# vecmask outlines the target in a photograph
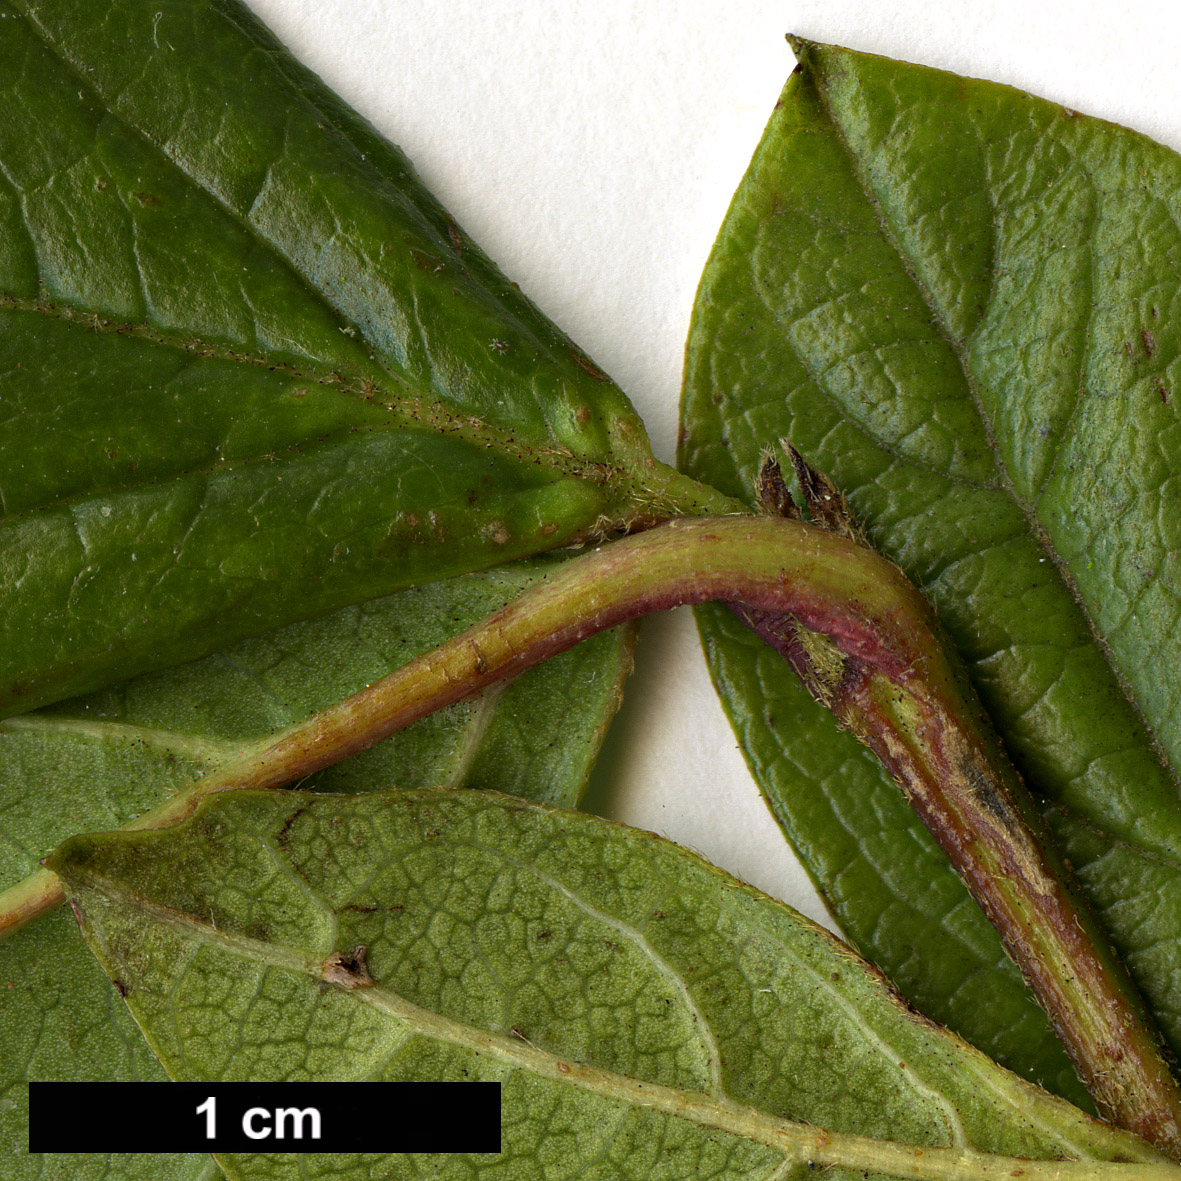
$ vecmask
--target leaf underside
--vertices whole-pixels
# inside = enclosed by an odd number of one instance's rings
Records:
[[[683,512],[731,511],[734,503],[659,466],[624,395],[501,275],[421,186],[405,159],[300,66],[236,2],[0,0],[0,477],[0,717],[0,811],[2,871],[18,876],[65,833],[118,823],[264,737],[446,637],[545,571],[504,563]],[[795,1177],[765,1142],[632,1103],[636,1078],[867,1136],[1043,1156],[1137,1157],[1140,1147],[1031,1090],[907,1012],[875,976],[789,912],[649,835],[480,793],[365,795],[392,782],[491,786],[554,803],[575,803],[630,664],[629,637],[616,633],[320,776],[314,786],[362,794],[223,797],[175,832],[76,838],[61,857],[89,935],[173,1077],[498,1077],[506,1080],[508,1160],[390,1160],[405,1173],[562,1176],[596,1166],[637,1177]],[[796,126],[794,197],[858,250],[839,259],[889,288],[877,249],[939,314],[903,318],[899,342],[856,341],[821,366],[836,406],[855,367],[878,363],[879,386],[914,385],[918,401],[891,409],[877,387],[852,418],[790,429],[797,444],[832,473],[938,601],[1025,767],[1056,769],[1046,790],[1072,855],[1143,976],[1167,975],[1174,950],[1139,938],[1163,921],[1146,900],[1174,889],[1175,791],[1151,743],[1181,745],[1181,719],[1161,685],[1130,709],[1120,691],[1145,671],[1149,639],[1172,628],[1162,521],[1132,495],[1118,503],[1136,531],[1134,553],[1102,534],[1105,504],[1157,475],[1138,452],[1085,461],[1070,446],[1087,413],[1047,394],[1050,443],[998,455],[1001,376],[1034,361],[1004,344],[1040,276],[998,267],[999,244],[907,263],[856,162],[844,191],[818,189],[832,99],[815,100]],[[28,1077],[162,1077],[115,995],[60,913],[0,945],[0,1132],[21,1149]],[[931,912],[966,953],[936,985],[970,1008],[1007,987],[1014,1034],[1039,1047],[1026,1071],[1070,1090],[1024,995],[940,868]],[[691,463],[730,494],[748,487],[747,442],[773,439],[785,396],[753,383],[745,423],[731,438],[725,408],[689,413]],[[18,1150],[19,1181],[156,1177],[208,1181],[217,1169],[201,1157],[39,1158]],[[810,365],[853,305],[837,291],[812,300],[781,376],[808,403]],[[371,1176],[373,1161],[265,1156],[223,1161],[232,1177]],[[706,628],[718,677],[758,674],[781,723],[800,703],[718,623]],[[315,967],[359,942],[369,945],[375,989],[326,989]],[[1096,727],[1082,756],[1048,740],[1082,685]],[[521,1064],[519,1044],[607,1072],[581,1089]],[[950,396],[934,410],[927,376],[954,377],[959,362],[993,435]],[[984,334],[969,310],[994,270],[1014,288]],[[743,722],[756,764],[778,765],[783,755],[761,713]],[[957,547],[916,522],[915,502],[949,512],[959,496]],[[1168,369],[1129,354],[1140,382],[1169,410]],[[917,866],[923,838],[888,818],[885,847]],[[1139,338],[1150,361],[1168,351],[1162,296]],[[1102,375],[1113,370],[1055,321],[1044,332]],[[1021,606],[996,622],[980,601],[949,603],[967,586]],[[1012,639],[1010,616],[1039,611],[1052,638]],[[842,276],[813,225],[808,232],[827,282]],[[1014,570],[973,568],[982,537]],[[857,134],[890,138],[867,105]],[[826,139],[856,160],[846,126]],[[845,103],[857,107],[855,70],[844,73]],[[843,471],[819,444],[849,451]],[[1038,665],[1021,644],[1058,654]],[[1137,429],[1158,430],[1153,406]]]
[[[495,1079],[504,1083],[503,1156],[416,1157],[230,1156],[221,1162],[231,1178],[292,1178],[325,1169],[339,1179],[368,1178],[379,1159],[384,1176],[572,1177],[597,1169],[614,1178],[784,1178],[808,1175],[806,1163],[785,1169],[782,1152],[722,1121],[712,1127],[637,1096],[636,1081],[718,1105],[733,1100],[767,1115],[914,1144],[967,1146],[1025,1156],[1151,1159],[1137,1141],[1028,1086],[907,1009],[882,979],[818,927],[653,834],[484,792],[457,791],[338,797],[299,793],[235,792],[208,800],[188,822],[169,830],[75,838],[53,857],[90,942],[170,1073],[181,1079]],[[364,943],[374,987],[337,988],[321,981],[325,959]]]
[[[0,888],[14,883],[72,833],[108,829],[125,822],[282,729],[373,681],[500,607],[560,562],[539,560],[419,587],[249,640],[199,662],[142,677],[108,690],[0,723]],[[576,805],[630,669],[631,628],[608,632],[475,699],[433,715],[366,752],[305,781],[304,787],[355,792],[426,786],[491,788],[557,805]],[[15,1181],[123,1176],[104,1158],[28,1155],[27,1080],[165,1078],[112,987],[80,940],[70,915],[59,911],[0,943],[0,1139],[19,1148]],[[164,1157],[144,1156],[144,1178],[166,1177]],[[203,1168],[202,1159],[185,1157],[182,1170]]]
[[[799,61],[730,209],[698,292],[687,355],[682,468],[737,496],[751,488],[761,449],[784,435],[847,493],[875,546],[896,560],[933,601],[993,719],[1176,1049],[1181,1047],[1181,824],[1176,771],[1181,750],[1181,705],[1176,678],[1160,673],[1181,663],[1177,578],[1179,543],[1181,345],[1175,277],[1181,256],[1181,158],[1144,137],[1004,87],[830,47],[799,43]],[[1077,1098],[1079,1086],[988,927],[885,775],[792,682],[784,667],[721,612],[705,608],[699,618],[715,680],[768,802],[850,938],[928,1012],[1021,1073]]]
[[[81,940],[71,913],[62,909],[0,944],[0,1082],[0,1144],[6,1181],[209,1181],[220,1174],[205,1154],[131,1154],[29,1153],[28,1080],[106,1081],[167,1081],[167,1075],[143,1039],[117,992]]]

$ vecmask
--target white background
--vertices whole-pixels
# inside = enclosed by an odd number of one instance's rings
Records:
[[[658,457],[673,462],[683,345],[697,280],[733,192],[795,60],[783,38],[786,32],[1016,85],[1085,112],[1127,124],[1181,150],[1181,4],[1055,3],[1038,0],[896,0],[883,3],[852,0],[568,0],[543,3],[501,0],[247,0],[295,53],[409,155],[431,190],[502,268],[625,389],[646,422]],[[588,805],[615,818],[664,833],[819,919],[822,907],[761,802],[708,682],[691,617],[686,610],[646,620],[624,709],[609,738]]]

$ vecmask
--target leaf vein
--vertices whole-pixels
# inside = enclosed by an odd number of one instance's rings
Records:
[[[118,110],[118,95],[112,104],[98,87],[82,62],[78,61],[54,39],[47,28],[24,3],[19,7],[28,25],[40,39],[48,52],[73,74],[76,81],[85,88],[106,111],[108,116],[150,148],[170,170],[182,177],[192,189],[202,193],[263,250],[300,284],[316,302],[331,311],[344,327],[360,333],[360,328],[346,316],[272,243],[262,236],[254,225],[245,219],[214,190],[183,169],[175,158],[160,144]]]
[[[958,341],[952,332],[941,309],[902,245],[879,200],[876,191],[833,108],[822,81],[818,79],[817,92],[829,121],[850,163],[850,169],[880,225],[882,235],[897,257],[900,265],[914,284],[960,366],[968,395],[976,409],[987,445],[993,456],[1004,490],[1027,522],[1031,537],[1051,562],[1064,588],[1076,605],[1115,684],[1149,737],[1165,772],[1181,792],[1181,770],[1174,769],[1127,682],[1116,664],[1110,646],[1104,641],[1102,633],[1072,574],[1058,553],[1048,532],[1038,518],[1034,507],[1018,495],[1011,473],[998,448],[992,421],[986,411],[965,351],[965,342]]]
[[[35,712],[0,720],[0,733],[38,733],[72,735],[104,741],[110,740],[131,742],[213,765],[241,754],[241,744],[190,734],[106,720],[77,718]]]
[[[720,1049],[705,1015],[693,997],[687,983],[655,949],[639,930],[600,910],[565,884],[535,865],[523,862],[500,850],[476,841],[467,840],[463,844],[484,854],[513,866],[520,872],[532,876],[565,898],[590,918],[615,931],[633,944],[668,982],[680,998],[696,1029],[706,1055],[712,1093],[721,1096],[724,1092]]]

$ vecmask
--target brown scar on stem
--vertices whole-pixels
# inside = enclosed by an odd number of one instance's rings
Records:
[[[779,462],[769,450],[764,452],[761,458],[755,485],[756,497],[759,508],[766,515],[798,520],[802,516],[783,477]]]
[[[324,982],[337,985],[349,990],[361,987],[372,987],[376,984],[368,970],[366,962],[367,950],[366,945],[357,945],[351,953],[335,952],[329,955],[323,962],[321,977]]]
[[[475,668],[478,674],[482,675],[487,671],[488,665],[487,658],[483,649],[479,643],[473,639],[471,645],[474,657]]]
[[[857,672],[857,662],[849,660],[827,636],[803,627],[792,615],[753,609],[739,603],[728,603],[729,607],[744,623],[781,652],[815,698],[829,709],[846,687],[848,679]],[[843,494],[828,477],[810,465],[788,439],[780,438],[779,444],[791,463],[804,505],[813,524],[862,544],[865,540]],[[763,514],[795,520],[802,520],[802,514],[783,476],[779,462],[769,449],[762,454],[755,485],[756,499]]]

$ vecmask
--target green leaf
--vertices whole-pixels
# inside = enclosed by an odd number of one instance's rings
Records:
[[[780,1118],[796,1121],[801,1150],[816,1146],[816,1129],[1039,1158],[1152,1160],[1151,1150],[1015,1078],[908,1010],[879,975],[798,915],[654,835],[488,793],[460,791],[338,797],[300,793],[234,792],[209,799],[189,821],[168,830],[74,838],[53,856],[85,933],[171,1075],[184,1079],[497,1079],[504,1084],[504,1157],[449,1158],[446,1175],[535,1176],[560,1161],[566,1176],[600,1167],[617,1177],[794,1177],[808,1173],[802,1154],[788,1165]],[[231,1177],[298,1177],[329,1162],[293,1156],[231,1156],[222,1162]],[[323,980],[327,960],[364,944],[373,985]],[[443,1167],[443,1159],[383,1157],[396,1177]],[[368,1158],[333,1158],[334,1177],[372,1177]]]
[[[6,1181],[210,1181],[220,1175],[205,1154],[120,1154],[116,1157],[94,1154],[30,1153],[28,1145],[28,1081],[166,1081],[166,1074],[141,1037],[118,994],[81,941],[69,912],[61,909],[18,936],[0,943],[0,1080],[0,1148]]]
[[[73,832],[112,829],[283,728],[362,687],[495,610],[560,563],[540,560],[418,587],[240,643],[194,664],[143,676],[120,686],[0,723],[0,890],[37,868],[41,858]],[[602,635],[482,696],[435,714],[366,752],[313,777],[304,785],[359,793],[402,786],[484,787],[572,807],[580,797],[630,666],[632,629],[623,628]],[[0,942],[0,1150],[11,1142],[23,1153],[19,1178],[116,1178],[141,1174],[103,1172],[109,1165],[46,1154],[39,1174],[27,1153],[27,1081],[166,1078],[65,911],[49,915]],[[144,1179],[171,1178],[164,1158],[148,1156],[142,1166]],[[175,1177],[200,1178],[205,1158],[184,1157]]]
[[[214,651],[242,637],[410,585],[497,564],[719,499],[653,460],[641,424],[621,392],[495,269],[421,186],[408,162],[294,61],[237,3],[121,3],[114,11],[62,0],[1,5],[0,72],[6,116],[0,131],[0,715],[11,714]]]
[[[364,687],[495,611],[558,564],[541,560],[429,584],[256,637],[192,664],[144,676],[108,690],[0,722],[0,889],[37,867],[41,858],[72,833],[118,827],[199,778],[265,744],[274,734]],[[562,806],[577,804],[630,666],[631,628],[609,632],[475,699],[441,711],[363,753],[305,780],[305,786],[337,791],[369,791],[399,786],[486,787]]]
[[[1181,950],[1177,943],[1181,819],[1176,796],[1181,717],[1174,680],[1159,671],[1179,666],[1176,515],[1178,334],[1171,315],[1181,239],[1181,160],[1144,137],[1003,87],[848,51],[800,42],[800,60],[730,209],[699,289],[685,370],[683,467],[737,495],[750,487],[760,449],[784,435],[846,491],[876,546],[895,559],[933,600],[1010,752],[1037,795],[1175,1048],[1181,1045]],[[772,659],[715,610],[700,616],[715,678],[765,794],[848,935],[924,1008],[1021,1072],[1076,1095],[1046,1024],[1033,1017],[999,945],[887,779],[825,719]]]

